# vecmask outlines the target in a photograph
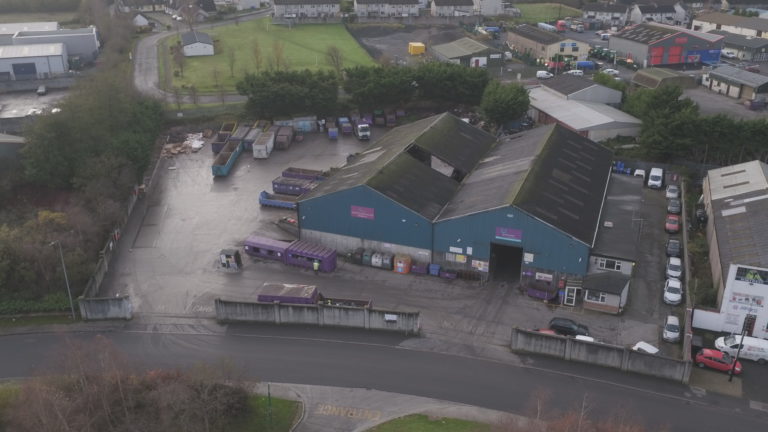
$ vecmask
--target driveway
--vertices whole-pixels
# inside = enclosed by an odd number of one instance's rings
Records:
[[[701,115],[709,116],[723,114],[733,118],[746,120],[766,118],[766,110],[755,111],[747,109],[740,101],[711,91],[700,85],[695,88],[684,90],[684,95],[698,104]]]

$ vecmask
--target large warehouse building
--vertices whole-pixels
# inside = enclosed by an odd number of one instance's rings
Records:
[[[609,48],[616,51],[618,57],[625,57],[644,67],[670,65],[711,63],[719,61],[724,37],[716,34],[697,32],[679,27],[656,23],[647,23],[629,27],[612,36],[609,41]]]
[[[76,59],[82,64],[90,63],[98,57],[100,45],[96,29],[92,27],[87,28],[73,29],[64,29],[49,31],[21,31],[15,34],[12,39],[14,45],[44,44],[49,43],[62,43],[66,45],[68,57]]]
[[[19,32],[53,31],[59,29],[59,24],[56,22],[29,22],[25,23],[0,23],[0,45],[12,45],[13,41],[12,39],[15,34]]]
[[[302,238],[322,243],[343,252],[363,247],[389,253],[404,253],[421,263],[435,263],[457,271],[489,272],[496,279],[552,282],[586,274],[590,250],[594,242],[611,167],[611,151],[559,125],[544,126],[497,141],[495,137],[448,114],[440,114],[394,129],[369,149],[353,158],[334,175],[302,198],[297,209]]]
[[[44,79],[53,77],[59,74],[67,72],[69,68],[66,46],[61,43],[52,43],[50,44],[14,45],[0,46],[0,81]]]

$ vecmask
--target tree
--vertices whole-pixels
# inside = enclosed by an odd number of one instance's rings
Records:
[[[274,66],[275,70],[280,70],[287,69],[287,63],[285,58],[284,45],[282,42],[276,40],[273,42],[272,51],[272,56],[274,60]]]
[[[236,61],[236,51],[233,49],[228,49],[227,52],[227,59],[228,65],[230,72],[230,77],[234,78],[234,72]]]
[[[503,84],[497,81],[493,81],[487,85],[483,94],[480,106],[484,116],[490,122],[498,127],[509,121],[520,118],[529,108],[530,101],[527,90],[518,84]]]
[[[191,85],[189,88],[190,96],[194,105],[198,105],[199,103],[199,96],[198,91],[195,85]]]
[[[485,69],[478,68],[469,68],[456,64],[437,62],[429,62],[418,66],[415,71],[415,81],[418,85],[419,92],[422,97],[442,104],[461,104],[473,106],[480,104],[484,89],[490,80]]]
[[[246,74],[243,79],[237,83],[236,87],[239,93],[248,97],[246,111],[257,117],[273,118],[277,116],[291,115],[304,112],[310,112],[319,114],[330,113],[335,107],[338,95],[338,82],[334,73],[329,71],[276,71],[266,71],[258,75],[254,74]]]
[[[174,86],[172,90],[174,90],[172,92],[174,97],[174,101],[177,107],[177,110],[181,111],[181,90],[178,86]]]
[[[342,52],[336,45],[332,45],[327,48],[326,53],[326,61],[331,68],[336,72],[337,76],[341,79],[344,62],[344,57]]]
[[[172,59],[173,57],[174,64],[179,68],[180,75],[183,79],[184,75],[184,69],[186,58],[180,43],[172,48],[173,52]]]
[[[256,71],[258,74],[261,70],[262,62],[263,61],[261,48],[259,43],[257,40],[253,42],[252,49],[253,59]]]

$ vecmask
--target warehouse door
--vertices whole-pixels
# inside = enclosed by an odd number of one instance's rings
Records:
[[[510,282],[514,283],[519,282],[521,274],[521,267],[523,255],[522,248],[506,245],[491,243],[491,257],[489,265],[489,271],[492,280]]]
[[[668,59],[667,64],[674,64],[683,63],[683,56],[682,58],[683,46],[673,46],[669,48],[668,55]]]
[[[663,60],[664,52],[664,47],[651,47],[650,50],[650,63],[651,65],[655,65],[662,64]]]
[[[13,73],[16,80],[31,80],[37,78],[37,74],[36,67],[35,63],[18,63],[12,65]]]

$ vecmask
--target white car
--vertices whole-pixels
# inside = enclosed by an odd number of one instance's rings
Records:
[[[619,75],[619,71],[615,69],[611,69],[610,68],[600,71],[603,73],[612,76],[617,76]]]
[[[678,316],[670,315],[666,318],[662,335],[662,339],[667,342],[670,342],[674,343],[679,341],[681,332],[680,326],[680,322]]]
[[[670,278],[665,281],[663,299],[664,303],[671,305],[679,305],[682,301],[682,282],[678,279]]]
[[[737,56],[735,52],[729,51],[723,51],[721,54],[721,56],[729,59],[733,59],[737,58]]]
[[[669,199],[678,199],[680,196],[680,191],[679,186],[672,184],[667,186],[666,191],[666,198]]]
[[[669,257],[667,261],[666,270],[666,277],[673,279],[682,279],[682,262],[680,258],[676,257]]]
[[[643,341],[638,341],[632,348],[632,350],[639,352],[650,354],[657,354],[659,351],[659,349],[652,345],[648,343]]]
[[[547,71],[537,71],[536,74],[536,78],[539,79],[549,79],[553,77],[554,75],[551,73]]]

